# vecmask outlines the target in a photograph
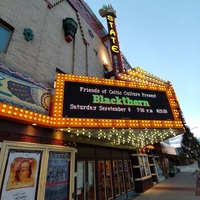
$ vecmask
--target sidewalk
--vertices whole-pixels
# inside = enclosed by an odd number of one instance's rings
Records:
[[[180,166],[181,172],[175,175],[175,177],[170,177],[164,180],[164,181],[157,184],[145,192],[134,198],[134,200],[199,200],[200,198],[200,179],[197,179],[197,174],[192,175],[192,173],[196,171],[197,167],[197,166],[196,162],[194,164],[186,166]]]

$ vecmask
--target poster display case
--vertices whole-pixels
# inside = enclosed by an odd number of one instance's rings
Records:
[[[136,178],[144,178],[150,176],[151,176],[150,168],[149,163],[148,156],[145,154],[134,154],[134,164],[133,168],[136,169],[138,169],[139,173],[139,176]]]
[[[148,156],[147,154],[132,154],[133,164],[134,177],[136,189],[137,192],[143,192],[147,190],[149,188],[153,186],[152,173],[151,175],[150,165],[149,161]]]
[[[152,177],[154,184],[158,183],[158,178],[156,172],[156,162],[153,156],[154,155],[148,155],[149,163],[149,165]]]
[[[0,199],[27,200],[25,199],[32,200],[43,199],[47,200],[54,199],[58,199],[73,200],[74,187],[75,155],[76,149],[71,147],[66,147],[50,145],[43,145],[32,143],[5,141],[2,145],[0,156]]]

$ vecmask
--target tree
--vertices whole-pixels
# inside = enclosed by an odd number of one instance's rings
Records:
[[[196,137],[195,138],[192,132],[191,134],[190,128],[187,126],[185,126],[185,130],[187,131],[183,134],[181,145],[181,146],[184,152],[188,154],[188,156],[192,157],[193,159],[197,160],[198,157],[200,157],[200,144]]]

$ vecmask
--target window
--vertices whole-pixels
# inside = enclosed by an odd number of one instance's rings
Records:
[[[5,53],[7,51],[9,44],[10,40],[11,40],[12,33],[14,29],[13,27],[8,24],[4,21],[0,19],[0,53]]]

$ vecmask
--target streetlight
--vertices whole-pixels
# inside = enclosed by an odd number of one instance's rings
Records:
[[[191,132],[192,130],[199,127],[197,126],[190,129]]]

